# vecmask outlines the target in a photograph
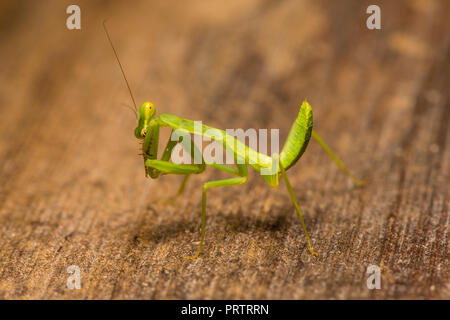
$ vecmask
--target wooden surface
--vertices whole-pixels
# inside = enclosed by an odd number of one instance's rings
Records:
[[[449,267],[449,210],[450,94],[450,1],[237,1],[231,0],[177,2],[77,1],[82,11],[82,31],[68,31],[65,26],[67,1],[2,1],[0,13],[1,66],[0,85],[0,298],[89,299],[207,299],[238,298],[249,299],[450,298]],[[221,128],[279,128],[283,144],[301,101],[306,97],[313,107],[315,128],[357,176],[369,177],[372,183],[363,189],[355,188],[313,141],[299,163],[288,172],[319,257],[312,257],[306,252],[305,239],[284,185],[271,190],[254,171],[245,185],[209,191],[205,254],[193,262],[182,258],[196,252],[199,241],[201,182],[226,176],[211,169],[191,180],[183,197],[171,207],[159,201],[174,193],[182,177],[165,176],[157,180],[145,179],[138,141],[134,137],[135,116],[124,106],[132,103],[100,23],[105,17],[139,104],[148,100],[154,102],[159,112],[171,113]],[[369,31],[366,27],[366,7],[374,2],[381,4],[382,30]],[[368,265],[382,266],[382,289],[367,290]],[[81,290],[66,289],[69,265],[78,265],[81,271]],[[163,131],[162,141],[166,141],[169,131]]]

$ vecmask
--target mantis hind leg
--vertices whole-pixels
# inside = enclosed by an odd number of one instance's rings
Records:
[[[304,220],[302,212],[298,205],[297,201],[293,192],[293,190],[289,181],[286,174],[285,170],[281,164],[281,161],[279,164],[282,176],[284,180],[290,196],[294,205],[302,225],[306,238],[309,250],[312,255],[318,255],[318,253],[313,250],[312,247],[311,243],[307,230]]]
[[[202,252],[205,235],[206,215],[206,206],[207,196],[206,191],[211,188],[221,187],[226,186],[230,186],[242,184],[246,182],[248,178],[248,174],[247,167],[244,165],[237,164],[238,170],[237,175],[241,176],[234,178],[212,181],[210,181],[203,184],[202,195],[202,204],[201,227],[201,238],[199,247],[197,253],[193,256],[184,257],[187,259],[197,259]],[[220,167],[214,166],[218,169]]]
[[[312,136],[319,144],[333,161],[337,164],[340,169],[352,180],[355,185],[359,186],[363,186],[367,184],[368,183],[368,179],[362,180],[359,179],[354,176],[350,171],[337,156],[331,150],[325,143],[317,134],[313,129],[312,131]]]

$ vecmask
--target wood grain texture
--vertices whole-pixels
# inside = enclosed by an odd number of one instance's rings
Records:
[[[366,7],[374,1],[253,1],[135,1],[78,1],[82,11],[82,31],[68,31],[65,26],[67,1],[2,1],[0,13],[1,69],[0,82],[0,298],[38,299],[350,299],[450,298],[449,259],[449,235],[450,83],[450,1],[378,1],[382,11],[382,30],[370,31],[365,27]],[[201,183],[224,176],[211,169],[189,181],[187,192],[174,206],[163,205],[160,200],[174,193],[182,177],[166,176],[154,181],[145,179],[138,141],[133,137],[134,117],[123,105],[131,102],[100,23],[105,17],[139,104],[150,99],[160,112],[171,113],[221,128],[279,128],[283,142],[302,100],[306,97],[313,107],[316,130],[358,176],[371,178],[371,185],[356,189],[313,141],[300,161],[288,173],[305,218],[318,258],[307,254],[305,239],[284,185],[274,191],[254,172],[246,185],[209,191],[205,254],[193,262],[182,258],[196,252],[199,240]],[[382,290],[368,290],[366,268],[372,264],[382,267]],[[82,289],[66,289],[67,266],[80,266]],[[170,133],[163,130],[161,141],[165,141]]]

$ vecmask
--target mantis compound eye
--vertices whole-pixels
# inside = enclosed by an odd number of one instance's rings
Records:
[[[145,129],[142,129],[141,134],[142,137],[145,137],[147,132],[146,131]]]

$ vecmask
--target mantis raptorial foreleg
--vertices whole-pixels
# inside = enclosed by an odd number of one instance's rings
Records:
[[[174,148],[179,142],[180,141],[172,140],[171,136],[172,138],[173,129],[172,132],[164,150],[161,160],[166,161],[170,159],[172,152]],[[176,193],[176,194],[164,201],[163,202],[168,204],[172,204],[183,192],[186,184],[190,175],[191,174],[186,174],[182,181],[182,182],[179,188]]]
[[[174,130],[172,130],[170,137],[167,143],[161,158],[162,161],[168,161],[171,157],[172,152],[175,146],[180,143],[180,139],[176,140],[172,140]],[[188,172],[184,177],[180,186],[175,195],[164,201],[166,203],[170,204],[174,202],[183,192],[190,175]],[[190,144],[191,148],[190,151],[185,149],[185,144],[182,143],[182,147],[188,152],[190,152],[191,158],[194,161],[196,153],[201,155],[199,150],[190,138]],[[203,161],[202,157],[202,164],[204,167]]]
[[[172,140],[173,129],[171,133],[171,134],[164,150],[161,160],[167,161],[170,159],[172,152],[174,148],[174,147],[180,142],[176,140]]]
[[[238,174],[241,177],[219,180],[206,182],[203,186],[202,193],[202,205],[201,228],[201,238],[199,248],[196,254],[193,256],[184,257],[187,259],[194,259],[198,258],[202,251],[205,235],[206,213],[206,202],[207,198],[206,191],[211,188],[221,187],[226,186],[230,186],[242,184],[246,182],[248,178],[248,173],[246,165],[237,164],[238,170]],[[223,170],[223,168],[216,167],[219,169]],[[224,170],[228,172],[228,170]]]
[[[159,134],[160,126],[157,120],[152,120],[146,128],[142,130],[142,134],[145,136],[142,147],[144,159],[144,164],[147,159],[157,159],[159,139]],[[146,167],[146,176],[148,175],[152,178],[157,178],[159,175],[161,173],[154,169]]]
[[[205,167],[200,165],[180,164],[175,164],[168,161],[160,160],[152,160],[150,159],[145,161],[145,164],[147,167],[155,169],[163,173],[170,174],[178,174],[182,175],[193,174],[197,174],[203,172],[205,169]]]
[[[353,182],[355,185],[359,186],[363,186],[367,184],[368,183],[368,179],[362,180],[359,179],[354,176],[350,171],[337,156],[331,150],[325,143],[317,134],[313,129],[311,135],[319,144],[329,156],[338,166]]]

